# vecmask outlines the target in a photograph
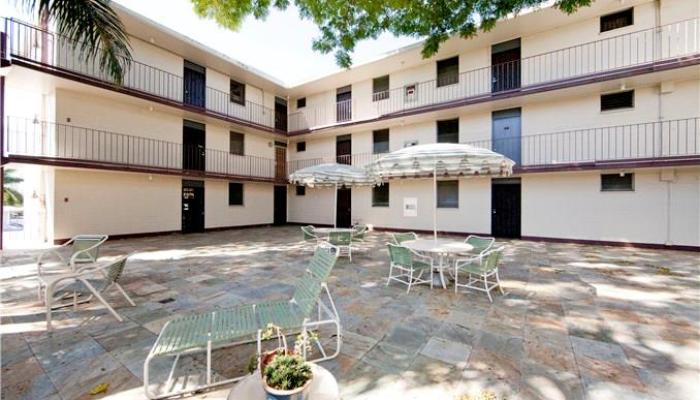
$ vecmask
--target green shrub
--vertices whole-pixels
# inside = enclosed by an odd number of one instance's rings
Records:
[[[302,387],[312,376],[312,372],[309,364],[305,362],[303,358],[297,355],[278,355],[264,368],[264,374],[266,379],[267,385],[275,389],[282,390],[292,390]]]

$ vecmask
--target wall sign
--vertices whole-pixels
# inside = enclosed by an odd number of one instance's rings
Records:
[[[403,215],[406,217],[416,217],[417,215],[417,198],[413,197],[409,197],[411,198],[404,198],[403,201]]]

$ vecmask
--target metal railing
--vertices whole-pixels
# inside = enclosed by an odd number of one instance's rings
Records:
[[[351,114],[355,121],[374,118],[403,111],[489,95],[495,93],[553,83],[658,62],[700,53],[700,19],[696,18],[589,42],[512,61],[483,67],[459,73],[458,76],[439,82],[435,79],[406,85],[373,95],[371,104],[360,113],[356,112]],[[290,132],[332,125],[340,122],[328,110],[333,104],[304,108],[290,115]]]
[[[102,130],[8,116],[5,127],[4,154],[8,157],[16,156],[82,163],[92,163],[104,166],[145,169],[160,170],[171,172],[197,172],[219,176],[246,177],[273,180],[275,171],[275,160],[263,157],[232,154],[226,151],[195,146],[188,146],[178,143]]]
[[[693,118],[580,129],[538,134],[524,134],[519,137],[468,141],[463,143],[496,151],[516,161],[516,168],[537,167],[549,167],[600,162],[638,160],[660,160],[679,157],[700,156],[700,117]],[[362,153],[335,157],[331,156],[289,161],[289,171],[292,172],[305,167],[332,162],[345,163],[360,167],[366,166],[383,154]],[[478,136],[490,136],[489,132]]]
[[[135,60],[131,61],[123,76],[121,84],[117,83],[108,73],[99,67],[99,63],[94,57],[87,60],[80,56],[80,43],[73,41],[66,37],[17,20],[4,19],[3,29],[7,36],[7,50],[11,57],[55,68],[92,79],[108,85],[113,85],[185,105],[184,96],[184,80],[181,76]],[[210,87],[205,87],[205,111],[274,129],[274,110],[249,100],[243,105],[231,101],[229,93]]]

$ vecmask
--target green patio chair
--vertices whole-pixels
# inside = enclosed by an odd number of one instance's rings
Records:
[[[417,234],[413,232],[407,232],[403,233],[396,233],[392,234],[392,237],[394,241],[394,244],[399,245],[406,241],[417,240],[418,238]]]
[[[46,280],[46,293],[45,297],[47,332],[52,330],[52,310],[57,307],[64,307],[72,304],[74,309],[77,309],[79,295],[86,297],[81,303],[90,301],[94,297],[98,299],[119,322],[124,321],[121,317],[110,305],[103,296],[109,289],[114,288],[124,297],[131,306],[136,305],[119,283],[125,268],[128,256],[124,256],[101,267],[86,266],[72,273],[50,275]],[[72,300],[72,303],[65,304],[64,300]],[[62,303],[56,304],[56,300]]]
[[[339,257],[344,252],[348,255],[350,263],[352,260],[352,254],[353,232],[347,231],[331,231],[329,234],[329,238],[328,242],[339,249]]]
[[[316,330],[323,326],[332,325],[335,329],[335,351],[330,355],[319,338],[313,339],[320,355],[308,361],[324,361],[335,357],[339,354],[342,341],[342,335],[339,315],[332,297],[326,283],[337,260],[339,249],[323,241],[316,248],[313,256],[296,282],[294,293],[290,299],[240,305],[235,307],[209,312],[186,315],[167,322],[163,327],[144,363],[144,387],[147,398],[152,399],[181,395],[237,381],[248,375],[212,382],[212,351],[218,349],[241,344],[257,342],[258,363],[262,352],[263,334],[271,324],[282,329],[285,335],[301,332]],[[204,383],[190,385],[180,388],[173,383],[173,373],[181,356],[196,353],[206,353],[206,378]],[[154,359],[163,357],[174,358],[169,379],[161,386],[167,389],[165,393],[155,393],[151,380],[151,363]]]
[[[472,252],[476,254],[480,254],[485,251],[491,248],[495,244],[495,239],[491,237],[483,237],[474,235],[470,235],[466,238],[465,242],[473,247],[473,251]]]
[[[352,237],[352,241],[357,242],[364,242],[366,234],[368,233],[368,226],[363,224],[358,224],[353,227]]]
[[[314,232],[314,226],[310,225],[306,225],[308,226],[303,226],[302,225],[301,230],[303,234],[303,241],[308,242],[316,244],[319,242],[319,238]]]
[[[387,243],[390,259],[390,268],[386,286],[393,280],[408,285],[407,292],[408,294],[412,286],[416,284],[429,283],[432,290],[433,284],[433,260],[429,257],[424,256],[417,253],[408,248],[390,243]],[[429,275],[429,279],[423,279],[423,274],[427,272]],[[399,272],[394,274],[395,270]]]
[[[490,302],[493,302],[490,291],[498,287],[501,293],[504,294],[500,281],[498,269],[503,255],[504,247],[501,247],[489,249],[481,253],[479,257],[474,257],[466,259],[458,259],[455,264],[455,293],[457,293],[459,287],[464,287],[475,290],[486,292]],[[460,273],[468,275],[468,280],[465,284],[459,282]],[[492,276],[495,280],[489,280]]]

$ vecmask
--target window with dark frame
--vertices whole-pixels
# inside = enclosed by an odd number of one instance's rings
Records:
[[[302,185],[297,185],[296,188],[296,196],[305,196],[305,191],[306,187]]]
[[[621,109],[632,108],[634,107],[634,90],[605,94],[601,95],[600,100],[600,107],[601,111],[605,111]]]
[[[610,14],[601,16],[600,19],[600,31],[601,33],[633,25],[634,21],[634,16],[633,7],[625,10]]]
[[[389,187],[389,183],[385,183],[381,185],[373,187],[372,192],[372,207],[389,207],[389,195],[390,191]]]
[[[229,206],[243,205],[243,184],[241,183],[229,182]]]
[[[459,181],[455,180],[451,181],[437,181],[437,208],[459,208]]]
[[[377,130],[373,131],[373,154],[380,154],[389,152],[389,129],[383,129],[381,130]]]
[[[459,119],[452,119],[450,120],[437,121],[437,143],[459,143]]]
[[[230,132],[230,154],[239,155],[244,155],[244,134],[235,132]]]
[[[297,99],[296,103],[297,105],[297,109],[300,109],[306,107],[306,98],[304,97]]]
[[[634,173],[618,173],[616,174],[601,174],[601,191],[634,191]]]
[[[456,56],[451,58],[443,60],[437,61],[437,87],[441,87],[458,83],[459,79],[459,60],[458,56]]]
[[[373,101],[377,101],[382,100],[389,98],[389,75],[379,77],[373,79]]]
[[[234,80],[230,80],[230,101],[241,105],[245,105],[245,84],[238,82]]]
[[[301,141],[296,143],[296,151],[298,152],[302,152],[306,151],[306,143],[305,141]]]

